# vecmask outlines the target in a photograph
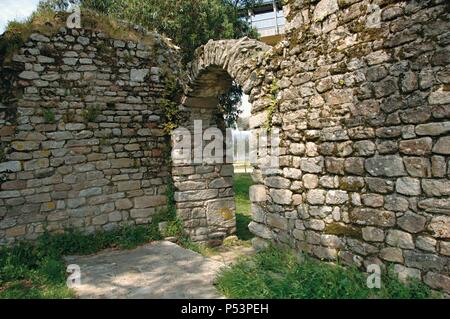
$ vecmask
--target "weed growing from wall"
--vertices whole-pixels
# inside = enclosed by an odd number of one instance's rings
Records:
[[[7,159],[7,146],[5,142],[0,142],[0,163],[3,162],[5,162]]]
[[[84,119],[86,123],[93,122],[95,122],[97,118],[101,113],[101,111],[99,107],[97,106],[89,106],[82,112],[82,116]]]
[[[165,70],[160,72],[161,78],[165,78],[165,84],[164,91],[162,95],[161,104],[164,114],[165,118],[164,129],[165,134],[170,135],[172,131],[178,127],[181,119],[178,100],[181,90],[182,92],[181,86],[177,78],[169,71]]]
[[[46,108],[46,109],[43,110],[43,116],[46,123],[50,124],[54,124],[56,121],[56,119],[54,111],[51,109]]]
[[[269,107],[267,109],[267,118],[265,123],[264,124],[264,128],[270,132],[272,125],[273,116],[279,104],[279,100],[277,98],[280,89],[276,81],[274,80],[271,85],[270,91],[270,95],[268,97],[270,101]]]

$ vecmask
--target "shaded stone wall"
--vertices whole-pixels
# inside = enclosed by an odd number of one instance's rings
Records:
[[[4,106],[0,108],[0,135],[2,146],[2,157],[0,161],[0,244],[11,243],[21,239],[34,239],[46,229],[50,231],[61,231],[66,228],[77,228],[88,232],[101,229],[111,229],[120,224],[144,224],[150,222],[153,215],[166,209],[166,188],[168,175],[167,158],[169,143],[163,131],[164,111],[161,102],[168,77],[175,77],[179,70],[177,49],[162,37],[154,33],[143,32],[139,41],[132,41],[113,39],[103,32],[84,29],[72,30],[61,28],[57,33],[50,35],[34,33],[20,50],[12,57],[12,62],[3,64],[2,73],[9,82],[8,89],[1,92]]]
[[[292,0],[285,7],[289,23],[287,38],[273,50],[266,71],[271,71],[279,88],[277,110],[271,120],[283,131],[281,168],[269,176],[255,171],[256,186],[252,188],[253,220],[250,228],[257,236],[296,248],[325,260],[335,260],[360,266],[394,263],[394,269],[402,276],[418,277],[434,288],[450,291],[449,269],[450,265],[450,162],[450,86],[450,30],[448,1],[378,1],[336,0],[306,1]],[[381,24],[373,26],[369,4],[378,4],[381,10]],[[255,243],[261,245],[259,238]]]
[[[420,278],[433,288],[450,292],[450,216],[450,157],[450,97],[449,90],[450,40],[449,5],[444,1],[385,1],[331,0],[313,1],[291,0],[284,6],[288,22],[286,39],[272,49],[252,40],[213,41],[198,50],[196,58],[189,70],[186,108],[192,110],[200,104],[213,109],[218,103],[213,99],[232,79],[243,87],[252,104],[251,130],[257,133],[269,126],[281,129],[281,147],[278,168],[265,169],[263,165],[273,154],[262,157],[254,164],[253,179],[255,183],[250,190],[253,220],[249,228],[257,236],[252,243],[259,248],[270,241],[306,252],[320,259],[340,262],[364,268],[371,264],[378,264],[384,267],[391,263],[401,278],[412,277]]]

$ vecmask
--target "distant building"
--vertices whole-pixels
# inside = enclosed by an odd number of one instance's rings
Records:
[[[262,0],[257,6],[248,13],[248,17],[253,27],[255,27],[261,36],[260,40],[270,45],[274,45],[280,41],[284,33],[285,25],[286,21],[284,16],[282,2],[281,0]]]

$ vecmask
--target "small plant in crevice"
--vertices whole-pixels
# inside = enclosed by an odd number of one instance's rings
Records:
[[[181,117],[179,108],[179,104],[177,102],[181,88],[177,78],[168,75],[168,72],[162,72],[161,76],[166,78],[166,81],[161,101],[161,106],[164,112],[165,117],[164,132],[168,135],[170,135],[172,131],[178,127]]]
[[[25,41],[20,33],[8,32],[0,40],[0,64],[2,64],[5,59],[11,59],[12,54],[20,49],[24,45]],[[10,22],[9,29],[14,30],[17,24],[19,23],[15,22]]]
[[[271,131],[273,116],[278,106],[278,101],[276,100],[271,100],[271,102],[267,109],[267,118],[264,124],[264,128],[269,131]]]
[[[133,63],[133,56],[129,54],[125,54],[123,57],[123,61],[127,64],[131,63],[132,61]]]
[[[110,46],[103,42],[96,44],[96,48],[99,55],[110,55],[115,52],[114,51]]]
[[[280,89],[278,85],[277,81],[273,80],[270,88],[270,93],[273,98],[276,98],[280,90]]]
[[[176,212],[175,193],[175,188],[172,177],[169,177],[167,183],[167,192],[166,190],[167,202],[168,211],[167,213],[169,217],[173,220],[175,220],[177,216],[176,217]]]
[[[279,105],[278,95],[280,90],[278,83],[274,80],[271,85],[270,90],[270,94],[268,97],[270,102],[268,107],[267,110],[267,118],[263,126],[266,130],[270,131],[272,126],[272,124],[273,116],[277,109]]]
[[[168,222],[166,227],[164,231],[164,236],[167,237],[175,237],[178,239],[180,239],[184,237],[183,231],[183,227],[182,222],[180,219],[176,218],[175,220],[172,220]]]
[[[132,168],[135,169],[140,169],[138,168],[142,167],[141,160],[139,159],[134,159],[133,162]]]
[[[86,123],[93,122],[95,122],[97,118],[101,113],[101,109],[97,106],[90,106],[83,110],[82,115]]]
[[[55,124],[56,122],[56,118],[54,110],[49,108],[45,108],[43,111],[43,116],[46,123],[51,124]]]
[[[7,147],[6,143],[2,142],[0,142],[0,163],[6,161],[7,159]]]

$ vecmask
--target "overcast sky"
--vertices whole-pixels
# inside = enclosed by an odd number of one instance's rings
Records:
[[[39,0],[0,0],[0,34],[4,32],[8,21],[15,20],[23,20],[30,16],[32,12],[36,9],[39,2]]]

